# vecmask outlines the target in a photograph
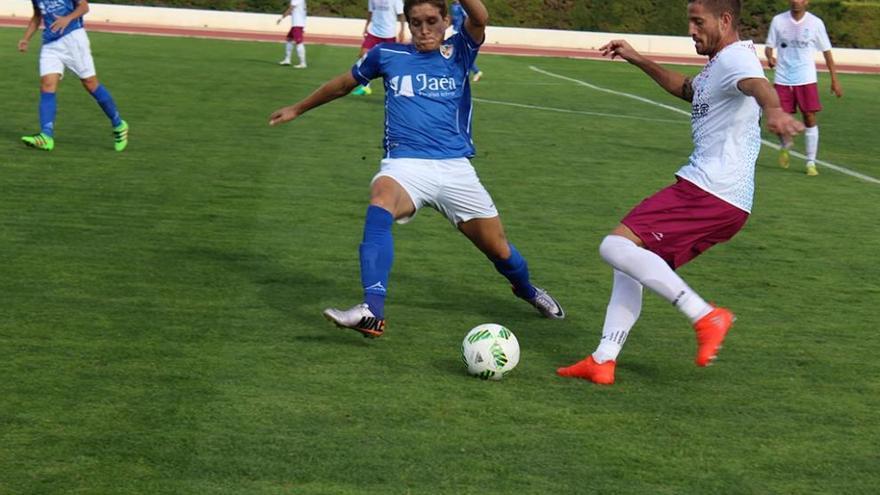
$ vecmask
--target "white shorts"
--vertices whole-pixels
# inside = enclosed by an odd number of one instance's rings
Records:
[[[406,158],[382,159],[380,171],[372,178],[373,183],[380,177],[390,177],[400,184],[410,197],[417,211],[424,206],[430,206],[445,216],[454,226],[475,218],[491,218],[499,216],[491,197],[480,181],[475,170],[467,158],[446,159],[439,160]],[[410,217],[399,219],[397,223],[405,223],[411,220],[416,213]]]
[[[50,74],[59,74],[63,76],[65,68],[76,74],[81,80],[97,75],[90,49],[90,42],[84,29],[80,28],[73,31],[59,39],[42,46],[40,54],[40,77]]]

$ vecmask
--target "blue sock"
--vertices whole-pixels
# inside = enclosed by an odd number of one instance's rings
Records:
[[[54,124],[56,113],[56,93],[40,92],[39,115],[41,132],[51,137],[54,137]]]
[[[388,279],[393,261],[393,242],[392,231],[393,217],[390,212],[378,206],[370,205],[367,210],[364,228],[363,240],[359,248],[362,286],[364,291],[364,299],[375,316],[379,318],[384,318],[384,306],[387,290]]]
[[[110,119],[113,127],[118,126],[123,122],[116,107],[116,105],[109,91],[101,84],[100,84],[93,93],[91,93],[109,119]]]
[[[473,63],[470,70],[472,71],[470,72],[476,73],[480,72],[480,70],[476,64],[477,63]]]
[[[511,254],[509,258],[505,260],[497,259],[491,259],[495,266],[496,270],[508,279],[513,286],[514,292],[517,296],[526,299],[530,299],[536,296],[536,290],[529,281],[529,275],[528,266],[526,261],[512,244],[508,244]]]

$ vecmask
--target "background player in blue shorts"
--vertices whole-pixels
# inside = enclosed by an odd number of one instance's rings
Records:
[[[443,214],[493,262],[497,270],[512,283],[514,294],[530,303],[545,317],[559,319],[564,317],[564,310],[547,292],[530,284],[527,262],[507,239],[494,203],[477,176],[468,158],[474,156],[471,129],[472,108],[468,72],[483,40],[488,14],[481,0],[463,0],[462,5],[469,15],[462,31],[446,40],[447,12],[445,0],[405,0],[404,11],[412,36],[412,44],[386,43],[374,47],[352,69],[330,80],[300,102],[277,110],[270,117],[270,126],[287,122],[318,106],[344,96],[357,86],[379,77],[384,79],[386,118],[384,144],[385,154],[380,171],[373,179],[360,251],[361,278],[365,301],[347,310],[330,308],[324,311],[325,317],[342,327],[353,329],[368,337],[381,337],[385,328],[384,304],[393,257],[392,223],[404,223],[413,217],[422,206],[430,206]]]
[[[18,46],[20,51],[26,52],[30,40],[42,21],[45,25],[43,33],[40,60],[41,91],[39,109],[41,133],[22,137],[22,141],[29,146],[48,151],[54,150],[54,126],[56,114],[56,90],[66,68],[75,73],[80,79],[84,87],[95,99],[110,120],[113,130],[116,151],[122,151],[127,147],[129,126],[120,116],[110,92],[98,81],[90,49],[90,43],[84,28],[83,17],[89,10],[88,0],[32,0],[34,13]]]

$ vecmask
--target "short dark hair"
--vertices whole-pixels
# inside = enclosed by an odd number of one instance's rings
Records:
[[[409,18],[410,11],[414,6],[427,3],[436,7],[439,9],[441,17],[445,18],[447,15],[447,7],[446,0],[405,0],[404,5],[404,13],[408,22]]]
[[[733,26],[735,27],[739,25],[741,13],[741,0],[688,0],[688,3],[699,3],[708,8],[711,12],[720,17],[722,13],[727,12],[731,13],[733,20]]]

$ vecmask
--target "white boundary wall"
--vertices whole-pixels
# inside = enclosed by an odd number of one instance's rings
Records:
[[[278,15],[266,14],[117,5],[91,3],[91,11],[86,17],[87,25],[105,22],[124,24],[142,24],[169,27],[200,28],[248,31],[284,34],[289,27],[288,21],[277,26]],[[693,43],[689,37],[569,31],[495,27],[490,26],[487,31],[487,44],[526,46],[534,48],[595,49],[614,38],[626,38],[637,50],[647,53],[677,56],[695,56]],[[309,17],[307,21],[307,32],[313,34],[357,37],[361,36],[364,19]],[[880,50],[835,48],[832,52],[836,63],[880,67]],[[0,16],[8,16],[29,18],[32,13],[31,0],[0,0]],[[758,52],[763,58],[763,45],[758,45]],[[821,54],[817,53],[816,61],[823,61]]]

